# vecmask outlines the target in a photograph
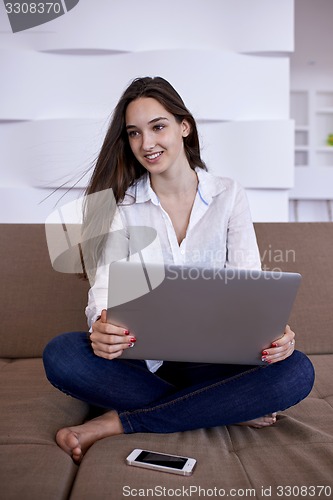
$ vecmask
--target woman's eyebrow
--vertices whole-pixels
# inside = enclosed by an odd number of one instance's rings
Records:
[[[148,124],[154,123],[157,122],[161,120],[167,120],[168,122],[168,118],[164,117],[160,116],[162,117],[157,117],[149,121]],[[133,128],[137,128],[137,126],[129,124],[129,125],[126,126],[126,130]]]
[[[158,117],[156,118],[155,118],[149,121],[148,124],[154,123],[161,120],[168,120],[168,118],[164,117]]]

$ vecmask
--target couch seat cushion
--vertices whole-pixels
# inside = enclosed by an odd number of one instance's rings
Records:
[[[74,479],[78,468],[72,461],[70,457],[65,455],[60,448],[55,445],[27,444],[0,444],[0,478],[1,490],[0,497],[4,500],[68,500]]]
[[[224,488],[228,493],[232,489],[255,490],[258,498],[262,498],[261,488],[272,488],[270,498],[279,498],[277,486],[329,486],[333,489],[332,465],[333,459],[333,355],[314,355],[310,357],[314,364],[316,372],[315,387],[306,399],[294,407],[280,413],[276,425],[268,428],[258,429],[237,426],[219,427],[188,432],[169,434],[135,434],[118,436],[105,439],[94,444],[85,456],[75,480],[71,500],[123,498],[123,494],[132,491],[139,496],[139,489],[145,490],[159,486],[173,489],[194,487],[207,489]],[[125,457],[136,447],[194,457],[199,461],[192,477],[183,477],[131,467],[125,465]],[[314,490],[309,491],[309,499]]]
[[[32,359],[2,360],[0,367],[1,371],[0,394],[1,405],[0,420],[0,444],[55,444],[54,439],[56,431],[61,427],[81,423],[88,413],[88,405],[67,396],[51,386],[45,376],[41,358]]]

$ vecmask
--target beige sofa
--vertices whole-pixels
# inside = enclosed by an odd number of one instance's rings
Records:
[[[173,434],[141,434],[123,435],[99,441],[90,448],[79,467],[55,444],[54,437],[58,427],[83,422],[89,414],[88,406],[65,395],[53,388],[45,378],[41,355],[46,342],[59,333],[86,328],[84,313],[88,284],[74,276],[53,271],[48,256],[43,225],[0,225],[1,268],[0,421],[0,497],[5,500],[116,499],[143,497],[155,498],[177,496],[181,498],[225,497],[244,498],[333,498],[333,223],[294,223],[276,224],[268,223],[255,225],[264,266],[303,273],[303,281],[289,322],[297,333],[297,348],[310,355],[316,370],[316,382],[311,394],[298,405],[280,414],[276,425],[261,430],[234,426],[212,428]],[[192,477],[183,477],[130,467],[125,464],[125,457],[135,446],[154,450],[195,457],[199,463]]]

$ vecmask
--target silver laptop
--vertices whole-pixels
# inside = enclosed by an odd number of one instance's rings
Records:
[[[110,265],[109,297],[108,302],[108,322],[127,328],[138,339],[133,348],[124,350],[122,358],[258,365],[263,364],[261,357],[262,350],[269,347],[273,341],[283,335],[302,276],[297,273],[290,273],[228,269],[213,269],[184,266],[153,264],[145,264],[141,262],[117,262]]]

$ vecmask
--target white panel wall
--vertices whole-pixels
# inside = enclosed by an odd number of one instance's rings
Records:
[[[294,181],[293,156],[294,132],[293,122],[281,120],[271,121],[261,120],[263,121],[235,121],[217,124],[200,124],[199,130],[202,134],[203,153],[208,164],[212,166],[212,171],[218,175],[234,178],[247,188],[268,189],[286,189],[293,186]]]
[[[43,188],[50,187],[55,188],[63,184],[76,182],[77,188],[86,186],[90,175],[85,173],[91,166],[99,151],[107,124],[103,119],[55,119],[17,123],[13,123],[9,126],[0,125],[3,130],[0,146],[4,160],[2,164],[3,173],[2,184],[13,185],[21,183]],[[222,123],[210,122],[198,122],[198,128],[202,146],[203,155],[212,172],[218,175],[232,177],[248,188],[275,189],[285,189],[292,186],[294,181],[293,171],[293,125],[291,121],[263,121],[254,122],[248,121],[234,121]],[[12,147],[14,140],[21,146],[17,148]],[[281,143],[285,143],[288,147],[280,147]],[[12,169],[3,167],[10,164]]]
[[[106,53],[129,52],[170,49],[210,49],[229,50],[237,52],[293,51],[293,1],[287,0],[194,0],[159,2],[155,0],[101,0],[93,1],[81,0],[75,8],[66,15],[58,18],[50,24],[40,26],[28,31],[15,34],[15,38],[9,41],[11,47],[26,48],[41,51],[57,51],[61,53],[89,53],[93,55]]]
[[[78,187],[83,187],[87,185],[88,177],[81,177],[90,168],[100,149],[107,124],[105,120],[97,119],[55,119],[53,120],[38,120],[19,123],[13,123],[8,126],[0,125],[0,129],[4,129],[0,143],[4,164],[10,165],[10,169],[4,167],[4,179],[7,185],[15,186],[15,183],[44,188],[50,187],[57,188],[66,182],[69,186],[78,181]],[[15,141],[19,147],[13,148]]]
[[[109,117],[122,91],[134,77],[148,75],[164,76],[175,86],[198,121],[203,149],[203,157],[211,171],[238,179],[248,190],[254,220],[287,220],[287,190],[293,184],[292,147],[292,125],[289,119],[289,52],[293,51],[293,0],[231,0],[170,1],[162,5],[152,0],[133,1],[101,0],[93,3],[82,0],[71,12],[49,23],[24,32],[12,34],[4,11],[0,9],[0,63],[3,68],[0,85],[1,96],[5,96],[0,111],[0,222],[43,222],[58,200],[62,203],[81,195],[88,178],[84,174],[93,162],[100,147]],[[75,184],[76,188],[67,194],[65,189]]]
[[[53,118],[106,117],[112,110],[125,87],[133,78],[144,75],[162,75],[169,80],[184,98],[188,106],[197,118],[213,120],[226,119],[285,119],[289,112],[289,67],[287,58],[260,57],[213,50],[165,50],[106,56],[60,56],[27,51],[8,50],[1,53],[1,66],[6,68],[1,84],[3,95],[8,96],[1,107],[2,117],[8,119],[25,119],[36,120]]]
[[[257,222],[279,222],[288,221],[289,214],[288,197],[288,191],[280,189],[247,189],[247,194],[252,213],[253,220]]]

